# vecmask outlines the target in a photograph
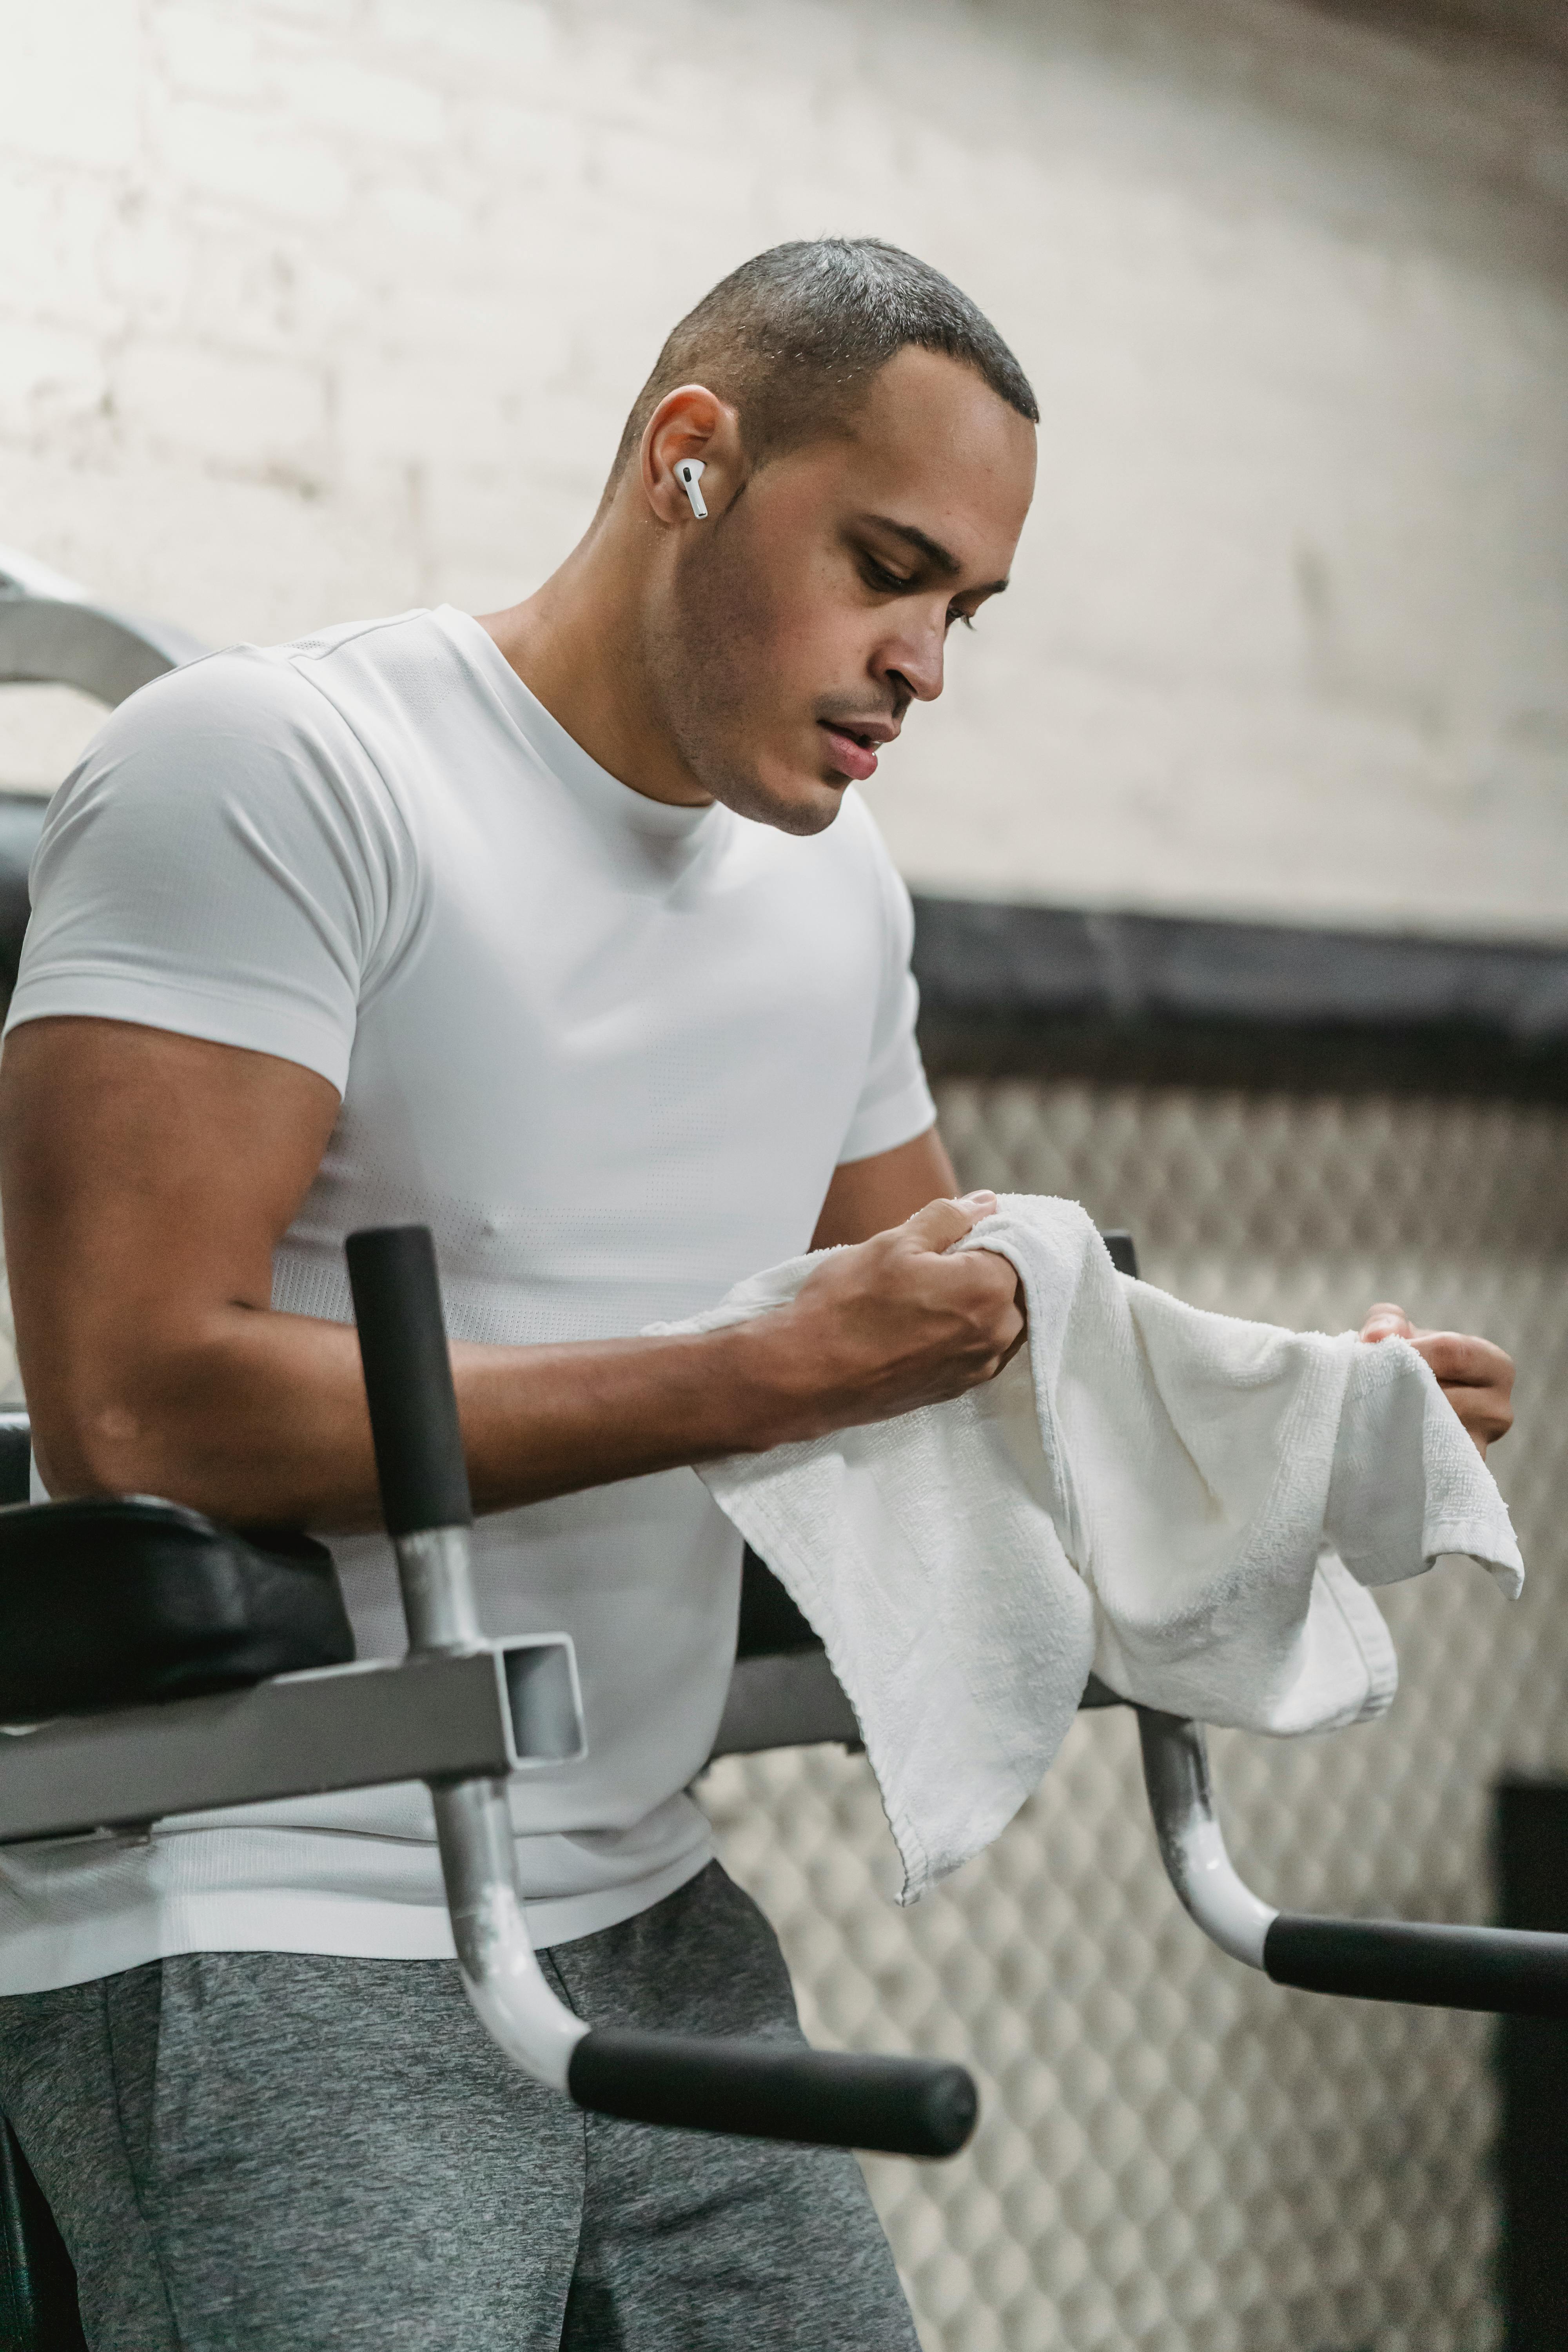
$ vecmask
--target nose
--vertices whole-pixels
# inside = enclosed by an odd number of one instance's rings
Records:
[[[883,644],[877,666],[879,676],[892,685],[901,702],[935,700],[942,692],[947,621],[945,600],[935,616],[930,619],[909,613],[902,614],[898,634]]]

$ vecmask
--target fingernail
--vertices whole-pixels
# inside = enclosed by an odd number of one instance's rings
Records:
[[[994,1211],[997,1202],[997,1196],[992,1191],[981,1190],[968,1193],[960,1199],[958,1205],[977,1209],[983,1207]]]

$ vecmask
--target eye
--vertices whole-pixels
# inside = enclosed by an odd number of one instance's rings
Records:
[[[868,553],[863,551],[861,561],[862,572],[868,584],[879,593],[892,594],[907,593],[911,583],[909,578],[896,574]]]
[[[950,608],[947,617],[947,625],[950,629],[955,622],[962,624],[965,628],[972,630],[976,626],[976,614],[956,608]]]

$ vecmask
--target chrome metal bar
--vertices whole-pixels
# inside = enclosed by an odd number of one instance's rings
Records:
[[[466,1991],[479,2018],[501,2051],[520,2068],[556,2090],[565,2092],[571,2055],[588,2030],[558,1998],[544,1977],[529,1937],[517,1884],[513,1829],[504,1780],[467,1780],[459,1783],[432,1786],[439,1849],[455,1945]]]
[[[555,2090],[565,2092],[571,2055],[589,2029],[561,2001],[545,1978],[531,1944],[518,1881],[514,1832],[505,1779],[484,1775],[428,1779],[454,1943],[466,1991],[477,2016],[498,2046],[515,2065]],[[395,1549],[412,1657],[461,1656],[484,1644],[472,1575],[470,1530],[463,1524],[397,1535]],[[574,1675],[571,1686],[571,1726],[563,1725],[559,1686],[554,1687],[552,1710],[560,1739],[575,1731],[566,1754],[584,1752],[584,1732]]]
[[[1280,1984],[1332,1995],[1568,2020],[1568,1936],[1459,1924],[1353,1919],[1296,1914],[1268,1906],[1245,1885],[1229,1860],[1213,1808],[1204,1733],[1195,1723],[1139,1706],[1145,1780],[1163,1859],[1175,1891],[1196,1923],[1222,1949]]]
[[[523,1638],[462,1652],[416,1654],[402,1664],[366,1664],[276,1677],[246,1689],[51,1722],[0,1734],[0,1843],[68,1835],[218,1807],[466,1773],[491,1776],[579,1753],[574,1664],[565,1637]]]
[[[962,2068],[926,2061],[850,2057],[754,2041],[699,2039],[585,2026],[555,1995],[531,1948],[520,1891],[508,1787],[499,1776],[433,1780],[431,1789],[453,1937],[468,2000],[494,2042],[520,2068],[588,2108],[647,2123],[929,2156],[951,2155],[966,2139],[977,2112],[974,2084]],[[384,1520],[395,1543],[414,1654],[461,1649],[479,1638],[468,1528],[471,1509],[431,1234],[422,1227],[359,1232],[347,1244]],[[559,1715],[559,1690],[545,1710]]]
[[[463,1651],[483,1645],[484,1638],[472,1582],[470,1529],[466,1526],[449,1526],[397,1536],[394,1544],[411,1651]]]
[[[734,1668],[712,1752],[714,1758],[734,1753],[746,1754],[785,1746],[838,1742],[858,1748],[862,1740],[858,1720],[821,1648],[740,1659]]]
[[[68,684],[112,707],[154,677],[210,650],[204,643],[176,625],[127,614],[96,599],[86,589],[18,551],[0,547],[0,681]]]
[[[1173,1888],[1194,1922],[1227,1954],[1253,1968],[1263,1970],[1265,1938],[1279,1914],[1247,1888],[1230,1861],[1214,1809],[1204,1731],[1198,1724],[1140,1706],[1137,1712],[1145,1782],[1161,1855]]]

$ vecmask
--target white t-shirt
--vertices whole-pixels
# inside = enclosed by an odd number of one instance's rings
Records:
[[[679,809],[633,793],[592,761],[527,690],[477,622],[446,607],[211,656],[145,688],[111,718],[52,804],[32,872],[33,915],[7,1026],[60,1013],[117,1018],[273,1054],[322,1074],[343,1097],[321,1169],[275,1257],[276,1309],[350,1321],[343,1238],[358,1225],[420,1221],[434,1229],[452,1337],[515,1345],[626,1335],[708,1306],[739,1277],[806,1247],[835,1165],[897,1147],[934,1118],[913,1037],[910,906],[867,812],[853,792],[826,832],[801,840],[714,807]],[[687,1787],[709,1754],[733,1658],[740,1543],[692,1471],[679,1469],[483,1518],[474,1531],[479,1602],[489,1633],[567,1630],[576,1642],[590,1748],[585,1762],[513,1784],[520,1862],[535,1939],[546,1946],[612,1926],[675,1890],[706,1863],[710,1833]],[[0,1851],[0,1992],[50,1989],[189,1949],[267,1948],[414,1958],[451,1953],[426,1792],[416,1784],[164,1821],[149,1835],[66,1841]],[[389,1544],[369,1536],[331,1539],[362,1657],[398,1656],[406,1645]]]

